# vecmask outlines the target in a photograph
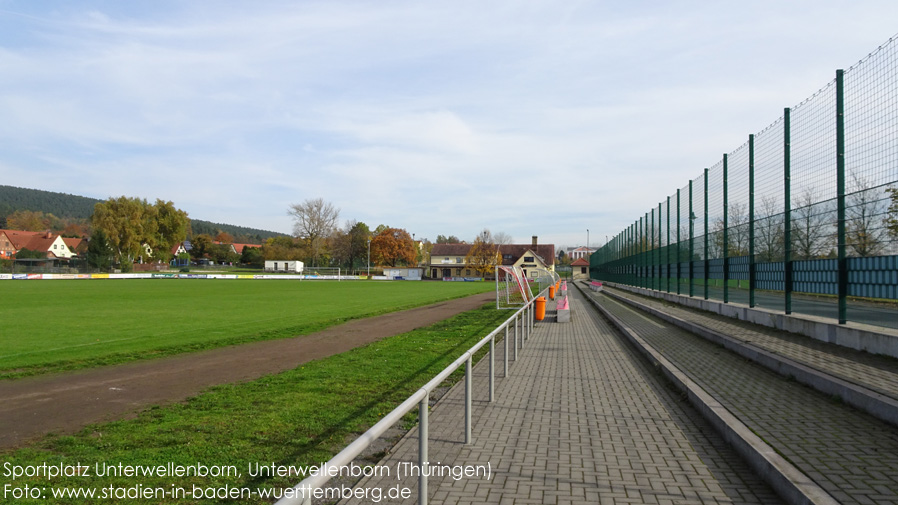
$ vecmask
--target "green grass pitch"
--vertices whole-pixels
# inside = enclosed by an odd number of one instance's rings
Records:
[[[115,363],[226,345],[306,334],[343,321],[370,316],[491,290],[495,287],[490,282],[468,283],[419,282],[244,280],[160,280],[102,280],[4,281],[0,286],[3,300],[0,309],[3,330],[0,334],[0,378]]]

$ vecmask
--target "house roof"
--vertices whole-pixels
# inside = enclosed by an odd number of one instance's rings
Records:
[[[53,254],[51,251],[51,247],[58,237],[51,234],[49,237],[45,235],[36,235],[30,240],[26,246],[26,248],[32,251],[48,252],[49,254]]]
[[[73,251],[75,251],[79,245],[83,242],[83,238],[69,238],[63,237],[63,240],[68,247]]]
[[[41,234],[40,232],[36,232],[16,230],[9,230],[5,229],[0,231],[4,232],[9,239],[14,248],[17,249],[27,248],[29,242],[36,236]]]
[[[579,258],[570,264],[572,265],[570,266],[590,266],[590,263],[584,258]]]
[[[235,243],[231,245],[235,248],[235,249],[238,254],[242,254],[244,250],[246,247],[255,248],[260,248],[263,246],[256,244],[241,244]]]
[[[510,265],[514,263],[529,251],[538,256],[546,266],[554,265],[555,255],[555,249],[553,244],[539,244],[535,247],[531,244],[507,244],[499,246],[499,251],[503,256],[502,265]],[[431,252],[431,257],[436,256],[465,256],[474,244],[434,244],[433,248]],[[512,260],[506,260],[504,256],[511,256]]]
[[[511,265],[519,258],[530,251],[541,258],[543,264],[547,266],[554,265],[555,257],[555,249],[553,244],[539,244],[534,247],[532,244],[510,244],[500,246],[500,251],[503,255],[503,264]],[[510,261],[504,260],[507,254],[514,258]]]
[[[462,256],[466,255],[472,246],[472,244],[434,244],[430,255],[445,256]]]

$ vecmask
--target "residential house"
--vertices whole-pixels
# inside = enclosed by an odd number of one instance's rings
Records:
[[[190,262],[189,258],[183,259],[178,257],[183,254],[187,254],[191,247],[189,242],[181,242],[172,247],[171,251],[172,259],[170,263],[172,266],[179,267],[183,267],[188,266]]]
[[[589,270],[590,264],[588,260],[582,257],[572,262],[571,266],[572,270],[572,280],[584,279],[588,280],[590,278],[589,274]]]
[[[48,259],[70,259],[76,255],[63,238],[48,231],[44,232],[35,232],[15,230],[0,230],[0,249],[3,253],[4,257],[8,258],[14,255],[19,251],[23,249],[45,253]]]
[[[11,239],[7,235],[5,230],[0,230],[0,258],[8,259],[14,256],[16,249]]]
[[[573,261],[579,259],[584,259],[589,260],[589,256],[597,250],[595,249],[583,246],[575,248],[570,248],[567,250],[567,254],[571,259]]]
[[[531,244],[513,244],[497,245],[498,252],[501,256],[501,266],[520,266],[528,278],[537,278],[543,270],[554,271],[555,261],[555,248],[553,244],[539,244],[535,235]],[[434,244],[430,257],[428,268],[431,278],[468,277],[480,277],[474,269],[466,267],[465,259],[473,244]]]

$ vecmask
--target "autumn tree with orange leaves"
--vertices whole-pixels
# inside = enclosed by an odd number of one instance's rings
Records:
[[[466,268],[474,269],[484,278],[492,276],[494,274],[496,267],[501,261],[501,256],[499,253],[499,246],[495,244],[491,234],[488,230],[484,230],[476,238],[465,259]]]
[[[406,230],[394,228],[385,228],[373,238],[370,245],[371,249],[371,257],[375,264],[394,267],[399,266],[415,266],[417,256],[413,239]]]

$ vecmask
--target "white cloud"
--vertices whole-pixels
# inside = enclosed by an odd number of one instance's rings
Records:
[[[345,0],[324,2],[59,3],[3,2],[0,10],[0,174],[4,183],[99,197],[122,194],[172,200],[194,217],[288,232],[292,226],[285,212],[289,204],[320,196],[342,208],[342,218],[403,227],[423,238],[452,234],[471,239],[483,226],[527,242],[533,234],[565,246],[584,241],[587,227],[596,238],[613,235],[747,139],[832,78],[835,68],[847,67],[890,37],[898,7],[890,1],[826,2],[756,2],[751,10],[734,10],[729,4],[700,2],[462,2],[423,4],[401,0],[373,3]]]

